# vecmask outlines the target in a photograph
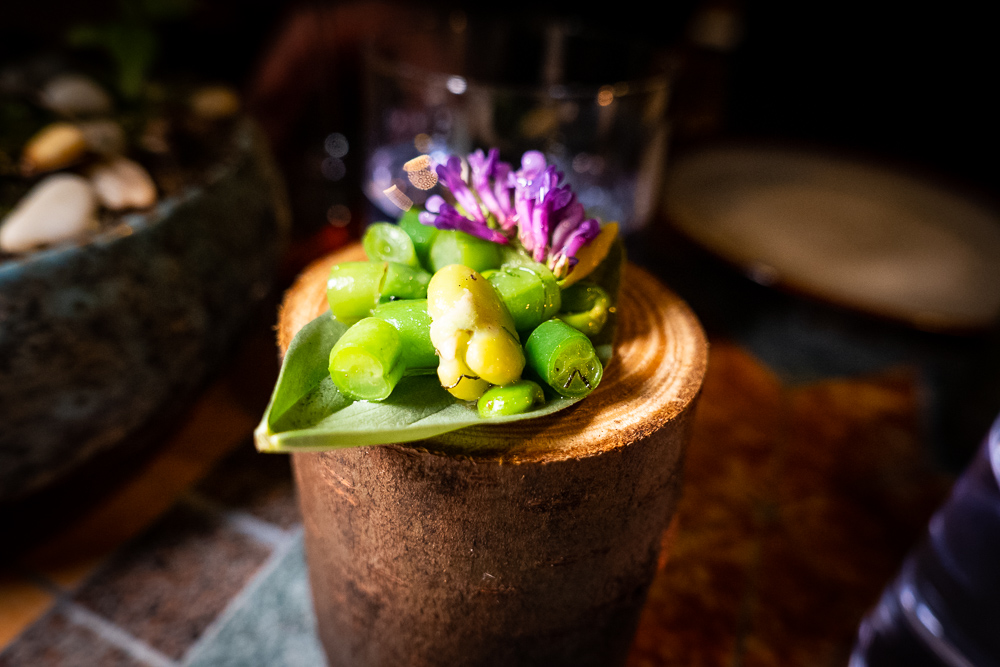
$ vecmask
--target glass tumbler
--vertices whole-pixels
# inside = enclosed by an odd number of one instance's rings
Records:
[[[931,519],[924,541],[905,561],[895,581],[888,586],[878,604],[862,621],[850,667],[944,665],[950,667],[994,667],[1000,665],[1000,421],[998,417],[971,464],[956,483],[948,500]]]
[[[421,205],[432,192],[429,182],[411,182],[403,165],[424,153],[440,164],[451,154],[465,155],[476,149],[499,148],[501,158],[518,168],[523,151],[540,149],[563,174],[591,216],[619,222],[625,234],[644,227],[656,205],[668,144],[668,108],[673,76],[670,58],[634,44],[593,38],[564,24],[515,26],[470,23],[432,35],[409,34],[392,42],[370,45],[366,55],[366,163],[363,177],[365,194],[382,218],[400,216],[399,200]]]

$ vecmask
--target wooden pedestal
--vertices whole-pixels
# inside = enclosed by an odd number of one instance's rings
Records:
[[[623,280],[615,355],[599,388],[581,403],[555,415],[504,426],[467,428],[426,442],[292,455],[305,525],[307,555],[320,635],[332,666],[613,665],[624,661],[647,590],[657,567],[662,533],[672,517],[680,491],[685,446],[707,359],[707,344],[699,324],[685,304],[645,272],[629,264]],[[355,247],[312,265],[287,294],[278,328],[282,352],[299,328],[325,310],[325,284],[330,264],[362,257]],[[476,456],[460,455],[467,443],[476,443]]]

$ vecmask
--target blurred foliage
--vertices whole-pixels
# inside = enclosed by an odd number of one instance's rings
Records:
[[[76,25],[70,28],[67,34],[67,41],[71,46],[104,51],[117,67],[117,89],[125,99],[134,100],[142,94],[150,71],[159,51],[160,44],[156,29],[157,24],[180,20],[190,16],[195,8],[195,0],[118,0],[119,14],[117,18],[103,23],[88,23]]]

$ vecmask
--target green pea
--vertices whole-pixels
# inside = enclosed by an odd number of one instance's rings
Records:
[[[399,227],[409,236],[414,246],[417,258],[424,269],[430,270],[431,266],[429,257],[431,245],[438,234],[440,230],[432,226],[420,224],[417,209],[412,208],[403,214],[398,223]]]
[[[529,411],[533,406],[544,402],[544,395],[540,386],[536,383],[529,380],[521,380],[512,384],[490,388],[478,401],[477,405],[479,416],[486,418],[507,415],[520,414]]]
[[[572,398],[584,397],[597,387],[603,375],[603,367],[589,338],[585,335],[559,319],[551,319],[538,326],[531,334],[525,344],[526,365],[540,378],[561,395]]]
[[[381,304],[373,310],[372,315],[391,324],[398,332],[402,341],[404,373],[408,375],[434,373],[438,364],[438,357],[430,337],[431,319],[427,311],[427,299],[413,299],[411,300],[399,300]]]
[[[436,272],[448,265],[459,264],[468,267],[477,272],[499,267],[502,259],[501,245],[479,238],[458,230],[440,230],[431,245],[429,259],[432,270]]]
[[[518,332],[530,332],[542,322],[552,317],[559,309],[561,301],[560,291],[553,275],[547,268],[539,264],[533,265],[504,266],[497,270],[484,274],[497,292],[513,318],[515,327]]]
[[[385,222],[377,222],[370,225],[366,230],[361,243],[370,261],[391,261],[413,267],[420,268],[413,241],[405,231],[396,225]]]
[[[400,335],[390,323],[378,318],[370,317],[359,321],[348,329],[336,343],[330,353],[329,370],[331,378],[342,394],[353,400],[364,400],[379,401],[388,397],[404,373],[403,354],[403,343]]]
[[[560,311],[557,317],[576,329],[589,336],[593,336],[599,333],[606,323],[610,312],[611,301],[607,292],[597,285],[589,282],[578,282],[562,290],[562,302]]]

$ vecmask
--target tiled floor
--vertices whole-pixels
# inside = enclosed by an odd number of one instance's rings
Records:
[[[29,554],[15,569],[22,574],[3,582],[3,609],[8,609],[8,601],[22,601],[4,622],[7,627],[27,626],[12,632],[0,657],[0,665],[146,665],[161,666],[183,664],[201,639],[208,636],[236,599],[301,541],[287,457],[266,457],[256,453],[247,437],[195,487],[181,492],[174,504],[139,535],[97,560],[97,564],[71,577],[49,578],[45,572],[65,572],[60,568],[37,571],[31,567],[33,554]],[[243,477],[243,484],[221,484],[220,479]],[[38,552],[49,554],[50,546]]]
[[[923,463],[917,378],[904,372],[791,386],[784,383],[741,348],[715,340],[687,463],[685,494],[677,515],[679,527],[669,540],[670,558],[654,583],[629,662],[630,667],[670,665],[844,665],[857,621],[891,574],[948,486]],[[0,667],[96,665],[179,666],[319,665],[323,660],[315,635],[301,545],[301,532],[287,457],[256,454],[248,437],[263,406],[246,396],[245,363],[258,361],[271,352],[262,348],[240,361],[204,393],[181,430],[135,477],[72,527],[0,572]]]

